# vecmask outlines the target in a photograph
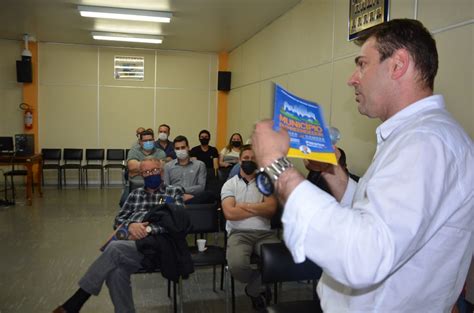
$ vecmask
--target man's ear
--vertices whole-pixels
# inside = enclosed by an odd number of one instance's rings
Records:
[[[402,77],[407,71],[409,67],[411,61],[410,56],[407,50],[405,49],[397,49],[399,50],[395,51],[391,58],[392,58],[391,71],[392,69],[392,78],[396,80]]]

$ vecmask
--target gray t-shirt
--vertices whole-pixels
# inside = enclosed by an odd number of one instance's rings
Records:
[[[128,154],[127,161],[134,160],[141,161],[147,157],[151,156],[162,160],[166,158],[166,154],[162,150],[154,148],[150,154],[145,154],[144,151],[140,145],[136,146],[133,146],[130,150]]]
[[[195,195],[200,192],[204,191],[206,183],[206,176],[207,172],[205,164],[201,161],[197,160],[190,160],[187,165],[180,165],[177,159],[169,162],[165,165],[164,173],[163,178],[166,185],[182,186],[185,189],[185,193]]]
[[[257,188],[256,183],[254,179],[247,183],[240,175],[236,175],[227,181],[223,186],[221,192],[221,201],[228,197],[234,197],[236,202],[259,203],[263,202],[264,198]],[[240,230],[270,230],[271,228],[270,220],[264,217],[259,216],[256,216],[237,221],[227,221],[226,226],[226,230],[230,233],[231,229]]]

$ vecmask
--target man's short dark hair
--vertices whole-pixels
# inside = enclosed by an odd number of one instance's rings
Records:
[[[428,30],[424,27],[422,23],[416,20],[408,19],[395,19],[375,26],[363,32],[361,36],[354,42],[361,47],[368,39],[373,37],[376,41],[376,47],[380,55],[381,62],[392,56],[395,51],[402,48],[406,49],[414,60],[415,68],[420,72],[420,80],[424,83],[425,87],[429,87],[433,91],[435,77],[438,69],[438,55],[435,41]]]
[[[176,143],[179,142],[185,141],[186,142],[186,146],[189,147],[189,145],[188,141],[186,137],[182,135],[180,135],[176,137],[175,138],[173,141],[173,145],[174,147]]]
[[[146,130],[144,131],[140,133],[139,132],[140,139],[141,141],[144,136],[149,136],[150,134],[153,138],[154,136],[154,134],[152,130]]]
[[[201,130],[199,133],[198,138],[200,138],[201,134],[207,134],[210,140],[211,136],[211,135],[209,131],[204,129],[205,130]]]
[[[159,128],[164,127],[166,127],[168,129],[168,133],[170,133],[170,129],[171,130],[169,125],[165,124],[161,124],[160,126],[159,124],[158,131],[159,129]]]
[[[239,158],[241,158],[244,151],[252,150],[252,146],[251,144],[247,144],[242,146],[241,147],[239,155]]]

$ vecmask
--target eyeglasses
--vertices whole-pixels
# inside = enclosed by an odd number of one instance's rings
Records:
[[[155,168],[151,170],[142,171],[141,174],[142,177],[146,177],[156,175],[161,173],[161,169],[159,168]]]

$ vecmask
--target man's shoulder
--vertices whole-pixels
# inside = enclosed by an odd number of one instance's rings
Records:
[[[129,195],[129,199],[135,198],[140,196],[144,194],[145,192],[146,194],[146,192],[144,188],[145,187],[140,187],[138,188],[137,188],[131,191]]]
[[[240,183],[244,183],[240,178],[238,175],[236,175],[226,181],[223,186],[222,189],[226,188],[227,189],[235,189]]]
[[[133,159],[137,159],[140,161],[139,157],[140,158],[144,158],[145,155],[144,154],[142,150],[141,151],[141,146],[137,145],[139,146],[135,146],[131,147],[129,151],[128,152],[127,160]]]
[[[177,159],[174,159],[170,161],[165,164],[165,170],[168,169],[168,170],[177,165],[178,161]]]
[[[197,167],[205,167],[205,163],[200,160],[196,160],[198,159],[191,161],[196,164],[194,165]]]

